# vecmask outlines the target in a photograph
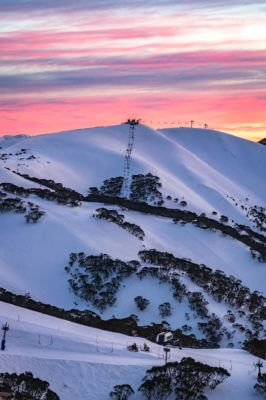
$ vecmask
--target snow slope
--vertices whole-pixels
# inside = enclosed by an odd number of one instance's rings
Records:
[[[123,261],[138,260],[138,252],[144,248],[170,252],[179,257],[220,270],[239,279],[252,290],[265,291],[266,272],[265,265],[253,259],[247,246],[229,237],[193,226],[174,224],[171,219],[153,216],[105,205],[108,209],[115,209],[124,215],[126,221],[139,225],[145,231],[145,239],[141,241],[116,225],[106,221],[93,218],[96,209],[104,205],[95,203],[84,203],[74,208],[43,200],[36,196],[20,199],[38,205],[46,214],[37,224],[26,224],[23,214],[7,213],[0,214],[0,286],[18,294],[30,293],[34,299],[68,309],[75,308],[83,310],[88,308],[99,313],[98,309],[76,297],[69,289],[69,276],[65,271],[70,252],[84,252],[88,255],[108,254]],[[166,207],[172,208],[181,207],[175,201],[165,199],[168,195],[187,202],[187,209],[218,219],[222,213],[237,222],[253,226],[247,217],[245,207],[266,205],[265,177],[266,163],[266,147],[221,132],[183,128],[155,131],[140,124],[136,128],[131,174],[150,172],[160,177]],[[0,355],[0,371],[21,372],[29,370],[41,378],[49,381],[62,400],[105,400],[115,384],[130,383],[136,392],[132,400],[141,398],[137,391],[146,369],[152,365],[162,364],[162,348],[150,342],[151,354],[129,353],[126,348],[133,338],[78,325],[0,302],[0,323],[9,322],[11,329],[8,335],[8,350]],[[0,182],[9,182],[26,188],[41,187],[17,175],[12,170],[36,177],[54,180],[85,194],[90,186],[101,186],[104,179],[123,175],[123,165],[128,136],[128,125],[88,129],[29,137],[0,138]],[[164,302],[171,302],[173,314],[164,318],[174,330],[188,323],[198,339],[204,337],[196,324],[202,320],[192,312],[185,297],[180,304],[175,300],[170,285],[153,278],[133,276],[124,280],[117,294],[117,302],[100,314],[104,320],[114,316],[121,318],[136,314],[141,325],[162,321],[157,307]],[[209,400],[249,400],[257,398],[253,390],[255,380],[254,357],[239,349],[245,337],[238,330],[231,341],[236,349],[201,350],[189,349],[171,351],[171,360],[177,360],[189,356],[212,365],[220,365],[230,370],[231,378],[208,395]],[[209,312],[217,315],[227,329],[232,330],[232,326],[224,317],[229,307],[204,293]],[[150,304],[146,310],[139,312],[133,299],[139,295],[149,298]],[[202,290],[183,276],[182,281],[191,292]],[[237,317],[236,322],[249,326],[249,321]],[[138,345],[143,345],[144,339],[134,338]],[[223,338],[221,346],[228,346],[228,341]],[[213,216],[212,211],[217,211],[217,216]],[[187,312],[191,318],[187,323]]]
[[[21,134],[19,135],[6,135],[0,136],[0,149],[4,149],[21,141],[24,140],[30,136]]]
[[[252,290],[264,291],[266,278],[265,265],[251,258],[248,247],[228,237],[189,225],[184,226],[176,225],[169,219],[151,216],[114,207],[125,216],[125,220],[139,225],[145,231],[145,238],[142,242],[114,224],[101,220],[95,220],[92,216],[101,204],[83,203],[79,208],[72,208],[43,200],[32,195],[29,199],[47,213],[37,224],[27,225],[22,214],[1,214],[0,236],[0,286],[21,294],[30,292],[33,298],[65,308],[89,308],[97,312],[92,305],[78,299],[69,291],[68,276],[64,270],[71,252],[84,252],[88,255],[106,253],[112,257],[127,261],[138,258],[138,252],[144,248],[170,252],[179,257],[189,258],[194,262],[224,271],[228,275],[233,275]],[[186,199],[189,210],[203,211],[210,217],[212,209],[224,214],[240,222],[249,223],[242,209],[225,194],[238,199],[250,198],[251,204],[265,205],[264,174],[266,163],[265,148],[257,144],[219,132],[196,129],[169,129],[158,132],[141,125],[136,127],[135,144],[132,156],[132,173],[152,172],[161,178],[163,194]],[[6,169],[15,170],[37,177],[53,179],[84,193],[88,187],[101,184],[105,178],[122,175],[123,160],[128,134],[128,125],[89,129],[30,137],[8,147],[9,159],[0,161],[0,182],[10,182],[27,188],[40,186],[24,179]],[[119,291],[117,303],[103,313],[102,318],[125,317],[131,314],[138,314],[141,324],[161,321],[157,305],[167,301],[172,302],[174,311],[172,317],[166,318],[173,328],[179,328],[186,322],[184,315],[189,310],[185,301],[181,306],[173,300],[169,285],[161,285],[149,279],[141,281],[136,276],[124,281]],[[152,304],[145,312],[139,313],[134,302],[136,295],[146,295]],[[222,318],[227,309],[226,305],[221,306],[209,298],[211,312],[216,312]],[[166,199],[165,206],[174,208],[178,204]],[[197,318],[192,324],[196,334],[200,336],[196,328]],[[21,154],[21,148],[26,149],[26,154]]]
[[[134,147],[132,155],[132,174],[145,173],[150,172],[160,177],[164,194],[181,199],[185,198],[188,203],[188,208],[196,211],[209,213],[214,210],[230,216],[240,222],[245,220],[243,210],[225,196],[233,196],[239,203],[248,197],[251,205],[264,205],[266,201],[265,185],[266,149],[258,144],[220,132],[198,129],[181,128],[156,131],[140,124],[136,129]],[[85,129],[31,137],[8,148],[9,152],[13,154],[4,164],[12,169],[34,176],[42,178],[53,179],[86,194],[89,186],[100,186],[105,178],[123,175],[123,161],[128,139],[128,125],[123,124],[118,126]],[[23,157],[14,155],[22,148],[27,148],[27,156]],[[26,159],[33,154],[37,158],[30,160]]]
[[[4,182],[10,182],[18,186],[22,186],[25,188],[38,188],[41,186],[40,185],[30,181],[26,180],[18,175],[15,174],[4,167],[0,161],[0,173],[1,183]]]
[[[147,216],[136,212],[122,211],[127,221],[139,224],[145,233],[144,243],[116,225],[105,221],[92,218],[95,210],[103,204],[84,204],[76,209],[55,204],[32,196],[31,200],[47,213],[37,224],[27,225],[22,214],[1,214],[1,221],[0,286],[18,293],[30,292],[34,298],[65,308],[72,308],[77,300],[73,294],[68,288],[68,276],[64,270],[70,253],[84,251],[86,255],[106,253],[112,257],[127,261],[134,259],[138,260],[138,252],[145,247],[171,252],[180,257],[191,258],[194,262],[203,263],[215,269],[220,269],[243,280],[243,283],[253,290],[264,290],[265,274],[265,265],[252,259],[246,246],[230,238],[188,225],[183,227],[175,224],[170,220],[152,216]],[[134,298],[138,295],[144,295],[147,288],[144,281],[131,279],[124,282],[125,288],[120,289],[117,305],[110,308],[102,316],[108,318],[114,315],[122,317],[137,313],[137,309],[134,303]],[[150,286],[147,295],[153,305],[153,313],[150,308],[146,317],[142,312],[139,319],[142,324],[161,321],[157,308],[159,304],[169,300],[170,294],[168,286],[160,287],[161,296],[158,298],[158,284]],[[87,303],[78,301],[78,308],[83,309],[87,307]],[[183,319],[174,322],[175,327],[180,326]],[[122,300],[126,295],[127,301]],[[179,307],[177,302],[175,308]]]
[[[99,330],[82,326],[0,302],[0,321],[9,323],[11,329],[8,333],[7,350],[1,353],[0,362],[0,372],[20,372],[31,371],[36,376],[48,381],[52,390],[59,395],[61,400],[82,400],[86,399],[95,400],[105,400],[115,384],[129,383],[136,392],[131,400],[139,400],[143,399],[137,390],[147,369],[154,365],[163,365],[163,349],[156,344],[147,342],[151,349],[150,353],[132,353],[127,351],[126,346],[134,341],[141,347],[145,341],[140,338],[134,338],[119,334]],[[183,357],[192,357],[197,360],[215,366],[221,366],[227,369],[232,376],[213,391],[206,393],[210,400],[236,400],[240,398],[244,400],[250,400],[258,398],[253,389],[256,379],[256,372],[254,366],[256,358],[241,350],[224,349],[210,350],[182,349],[184,350],[171,349],[171,361],[178,361]]]

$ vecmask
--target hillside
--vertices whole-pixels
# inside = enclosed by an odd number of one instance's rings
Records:
[[[0,149],[4,149],[19,142],[28,138],[30,136],[21,134],[19,135],[6,135],[0,136]]]
[[[192,129],[184,128],[155,131],[145,126],[141,125],[136,128],[134,147],[132,155],[132,174],[146,173],[150,172],[160,177],[164,194],[187,201],[189,209],[205,212],[217,211],[235,218],[241,220],[243,212],[240,207],[236,207],[235,203],[244,202],[248,196],[250,204],[265,205],[266,197],[263,185],[265,165],[265,149],[255,143],[219,132],[200,129]],[[128,136],[128,125],[123,124],[118,126],[99,128],[86,129],[32,137],[9,147],[9,151],[12,155],[3,161],[5,166],[33,176],[54,180],[85,194],[90,186],[100,186],[104,179],[123,175],[123,165]],[[28,149],[26,154],[19,154],[22,147]],[[227,194],[235,198],[235,202],[227,198]],[[36,158],[30,159],[33,154]]]
[[[219,393],[224,398],[237,399],[235,391],[254,361],[242,349],[246,340],[265,338],[265,296],[266,206],[265,178],[266,158],[265,147],[221,132],[183,128],[155,131],[141,124],[136,127],[131,163],[132,182],[129,202],[121,204],[121,190],[124,158],[128,138],[129,125],[123,124],[118,126],[87,129],[28,137],[11,144],[0,151],[0,287],[25,299],[29,298],[69,310],[92,310],[100,321],[116,319],[115,330],[122,333],[132,332],[117,319],[131,316],[135,323],[137,334],[155,341],[156,334],[163,329],[171,330],[181,345],[195,348],[184,353],[209,362],[221,353],[228,360],[235,359],[238,364],[247,363],[239,377],[232,381],[231,390]],[[119,360],[112,356],[94,359],[92,348],[88,350],[88,358],[84,354],[82,335],[90,335],[94,328],[79,327],[77,337],[71,337],[73,330],[69,333],[70,323],[62,322],[63,337],[69,337],[70,353],[64,342],[57,351],[31,349],[28,342],[32,333],[23,340],[21,345],[5,357],[10,370],[27,368],[28,361],[24,356],[28,351],[37,374],[55,385],[63,400],[74,393],[79,400],[85,391],[83,382],[81,393],[59,389],[49,371],[50,366],[64,371],[67,362],[84,377],[101,369],[103,382],[110,373],[113,386],[118,376],[129,376],[125,364],[134,365],[137,385],[147,365],[158,362],[157,357],[138,355],[136,359],[123,350]],[[26,326],[21,329],[37,333],[52,329],[50,317],[24,310],[18,310],[0,302],[3,319],[9,318],[15,326],[18,314],[27,315]],[[108,368],[101,368],[102,364],[119,365],[119,369],[113,375]],[[250,378],[246,385],[248,400],[253,397]],[[120,335],[99,331],[100,339],[111,335],[120,339]],[[100,400],[103,393],[94,387],[95,399]],[[222,398],[214,393],[209,399]]]
[[[108,399],[108,395],[114,385],[127,383],[131,385],[135,391],[134,399],[144,399],[137,390],[147,369],[154,365],[164,365],[162,347],[141,339],[84,327],[54,318],[44,316],[37,313],[9,305],[0,302],[0,318],[9,323],[11,329],[9,334],[6,352],[0,357],[0,371],[20,373],[26,371],[32,371],[33,375],[49,382],[53,390],[64,400],[83,400],[87,398],[93,400]],[[208,350],[186,349],[181,350],[171,349],[171,361],[178,361],[184,357],[192,357],[201,362],[216,366],[220,365],[231,373],[231,377],[215,389],[207,391],[209,400],[242,398],[250,400],[258,398],[252,388],[256,381],[256,373],[253,364],[257,359],[244,351],[228,349]],[[149,353],[140,352],[134,353],[128,351],[126,347],[134,341],[141,348],[145,341],[151,349]]]

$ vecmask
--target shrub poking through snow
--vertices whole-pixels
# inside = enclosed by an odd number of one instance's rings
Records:
[[[128,400],[131,395],[134,394],[134,391],[131,386],[127,384],[122,384],[124,385],[116,385],[110,393],[110,399],[115,400]]]
[[[228,223],[229,219],[227,216],[222,215],[221,214],[220,221],[224,223]]]
[[[251,292],[249,288],[243,285],[241,281],[232,275],[228,276],[222,271],[218,270],[214,270],[202,264],[201,265],[191,262],[190,260],[177,258],[173,254],[165,252],[160,252],[154,249],[149,250],[141,250],[139,254],[141,261],[165,268],[169,271],[180,271],[188,277],[195,284],[202,288],[218,302],[223,302],[236,309],[247,312],[247,317],[251,323],[253,328],[255,337],[259,337],[261,332],[263,332],[263,327],[261,323],[264,317],[264,309],[265,297],[257,291]],[[190,305],[194,307],[196,311],[203,315],[206,310],[205,308],[206,304],[203,298],[201,299],[202,295],[193,293],[193,296],[189,296]]]
[[[141,174],[137,175],[133,175],[130,187],[130,199],[134,201],[152,202],[154,204],[159,205],[163,205],[163,197],[160,191],[161,185],[159,177],[156,176],[149,173],[145,175]]]
[[[112,177],[108,179],[104,180],[103,184],[100,189],[100,192],[105,195],[114,196],[120,196],[123,185],[124,179],[124,178],[120,176],[118,177]]]
[[[26,208],[24,205],[23,201],[18,198],[6,198],[6,197],[2,200],[1,198],[0,201],[0,213],[12,212],[19,213],[24,213],[26,212]]]
[[[25,219],[27,223],[37,223],[37,222],[41,217],[45,215],[45,212],[41,210],[40,210],[38,206],[31,208],[31,210],[26,216],[25,214]]]
[[[45,213],[44,211],[40,210],[39,206],[32,204],[34,203],[22,201],[21,199],[17,197],[13,198],[6,197],[7,195],[6,194],[1,192],[0,195],[0,213],[13,212],[14,212],[18,214],[25,214],[28,210],[28,214],[25,215],[25,219],[27,223],[36,223]]]
[[[109,306],[113,305],[116,301],[116,294],[122,281],[136,272],[140,262],[134,261],[124,262],[117,259],[113,260],[106,254],[86,256],[85,253],[70,253],[69,264],[64,270],[72,276],[68,281],[71,288],[75,294],[82,299],[90,302],[101,311],[103,311]]]
[[[244,349],[257,357],[262,358],[264,358],[266,353],[266,339],[259,340],[255,338],[248,341],[248,340],[244,342],[244,346],[243,347]]]
[[[100,188],[96,187],[90,187],[88,193],[89,191],[89,195],[104,195],[118,197],[121,195],[124,179],[124,178],[120,176],[118,177],[112,177],[105,180]]]
[[[145,234],[144,232],[138,225],[124,221],[124,215],[120,214],[115,210],[111,210],[104,208],[100,208],[96,210],[97,214],[93,215],[94,218],[100,219],[104,219],[108,221],[112,222],[116,224],[123,229],[127,230],[127,231],[141,240],[144,240]]]
[[[258,394],[262,395],[262,398],[265,399],[266,399],[266,373],[263,373],[260,377],[257,378],[257,382],[254,386],[254,388]]]
[[[138,388],[148,400],[165,400],[171,393],[175,393],[176,399],[181,400],[204,400],[208,398],[204,395],[204,390],[208,388],[213,389],[231,375],[224,368],[218,367],[214,367],[198,362],[191,358],[184,358],[179,362],[175,362],[167,363],[166,365],[153,367],[149,370],[147,370],[142,385]]]
[[[10,400],[60,400],[57,394],[49,389],[49,383],[38,378],[33,377],[31,372],[26,372],[18,375],[15,373],[10,374],[8,373],[0,373],[0,393],[1,391],[1,386],[6,392],[11,394]]]
[[[172,392],[171,382],[171,378],[165,375],[160,375],[150,379],[146,379],[142,384],[139,389],[148,400],[163,400],[167,398]]]
[[[80,194],[70,189],[64,187],[58,183],[54,185],[46,182],[54,182],[45,180],[44,180],[48,187],[54,188],[54,191],[46,188],[44,189],[40,188],[36,188],[26,189],[27,188],[17,186],[11,183],[1,183],[0,185],[6,192],[12,193],[16,195],[28,197],[30,195],[35,195],[43,199],[50,201],[57,201],[57,203],[63,205],[78,206],[81,204],[80,201],[83,200],[83,196]],[[38,181],[41,185],[43,180],[39,180],[34,178],[30,178],[30,180]],[[27,175],[20,175],[28,179],[29,179]]]
[[[168,302],[166,302],[158,306],[159,309],[159,312],[162,318],[164,318],[171,315],[172,313],[172,308],[170,303]]]
[[[136,296],[134,300],[137,306],[141,311],[145,310],[150,303],[148,299],[144,298],[141,296]]]

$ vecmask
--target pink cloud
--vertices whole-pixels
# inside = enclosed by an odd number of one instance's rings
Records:
[[[244,97],[241,93],[224,95],[219,93],[190,95],[184,92],[179,94],[165,93],[164,95],[156,94],[152,96],[146,95],[121,96],[117,98],[112,96],[78,97],[67,100],[53,99],[48,99],[41,102],[36,99],[23,103],[9,101],[6,106],[0,105],[0,117],[2,122],[1,133],[18,133],[25,132],[33,134],[101,125],[117,124],[126,119],[134,111],[134,115],[143,119],[146,123],[155,127],[160,127],[178,125],[178,121],[184,126],[192,117],[200,127],[206,122],[211,128],[228,131],[249,138],[265,136],[266,128],[265,101],[256,96],[254,92]],[[261,126],[256,128],[254,121],[260,120]]]
[[[6,22],[10,17],[10,28],[0,35],[0,52],[1,66],[0,87],[2,98],[0,102],[1,133],[17,133],[24,132],[35,133],[104,124],[118,123],[133,112],[147,121],[173,121],[194,119],[220,129],[232,129],[236,134],[249,135],[262,135],[266,128],[265,104],[266,92],[265,65],[266,61],[265,40],[259,30],[263,23],[263,15],[255,8],[249,7],[250,13],[245,13],[239,1],[240,11],[218,1],[214,12],[196,2],[190,9],[174,7],[172,1],[167,2],[167,7],[149,7],[149,13],[142,11],[142,2],[138,1],[134,13],[129,2],[123,3],[123,7],[111,8],[111,2],[100,0],[101,8],[95,3],[91,13],[85,0],[72,14],[73,1],[68,1],[65,10],[63,2],[56,1],[55,14],[53,8],[54,1],[48,0],[49,7],[40,8],[33,2],[28,2],[29,13],[21,1],[18,11],[6,1],[6,9],[13,11],[5,14]],[[13,33],[14,21],[21,23],[21,30]]]

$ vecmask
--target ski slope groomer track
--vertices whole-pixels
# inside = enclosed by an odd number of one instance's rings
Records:
[[[87,399],[98,400],[109,399],[108,395],[114,385],[128,383],[133,387],[136,393],[131,399],[144,399],[136,392],[146,371],[151,365],[163,365],[163,349],[152,342],[145,341],[151,347],[151,353],[131,353],[125,348],[134,341],[140,346],[144,343],[144,339],[131,337],[82,326],[0,302],[0,322],[9,322],[10,328],[7,340],[7,350],[0,353],[0,371],[17,372],[32,371],[34,375],[50,382],[51,389],[59,395],[61,400],[83,400]],[[244,351],[231,349],[207,350],[185,349],[181,350],[171,349],[171,360],[179,360],[183,357],[192,357],[197,360],[215,366],[219,365],[229,370],[231,377],[214,391],[210,391],[207,395],[210,400],[226,399],[224,400],[256,399],[252,388],[255,382],[256,374],[253,363],[257,360]]]

